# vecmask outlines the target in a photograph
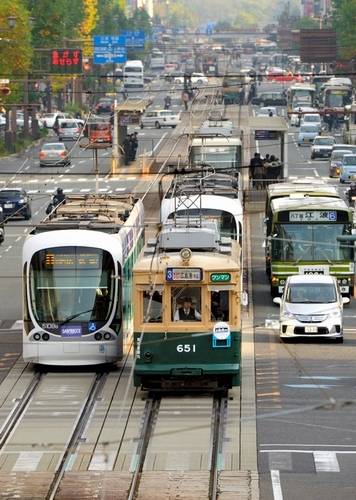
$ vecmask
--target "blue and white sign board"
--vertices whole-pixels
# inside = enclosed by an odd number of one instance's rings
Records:
[[[111,36],[105,35],[103,36],[93,36],[94,54],[94,64],[122,63],[126,62],[127,58],[127,54],[125,45],[126,39],[123,35],[117,36]]]
[[[120,36],[124,36],[126,40],[125,45],[129,48],[143,48],[145,44],[145,33],[142,31],[123,31]]]

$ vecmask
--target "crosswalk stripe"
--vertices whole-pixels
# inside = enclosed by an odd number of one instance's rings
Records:
[[[313,451],[315,466],[316,472],[340,472],[339,464],[335,452],[325,451]]]
[[[283,500],[283,496],[280,479],[280,472],[277,470],[272,470],[270,471],[272,484],[273,496],[274,500]]]

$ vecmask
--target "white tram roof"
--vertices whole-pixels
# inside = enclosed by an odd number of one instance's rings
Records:
[[[118,232],[130,215],[136,205],[143,203],[129,195],[105,195],[91,194],[89,195],[72,195],[66,197],[66,202],[59,205],[55,211],[47,217],[34,229],[33,234],[46,231],[62,229],[90,229],[113,233]]]
[[[328,197],[324,197],[320,196],[316,197],[310,196],[302,198],[300,197],[294,197],[292,196],[288,196],[272,200],[271,204],[271,208],[273,212],[277,212],[285,210],[346,210],[351,211],[350,207],[346,203],[345,201],[339,198],[337,199]]]

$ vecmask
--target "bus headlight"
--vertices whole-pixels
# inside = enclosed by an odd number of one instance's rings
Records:
[[[279,282],[279,280],[277,276],[272,276],[271,281],[271,282],[273,286],[277,286]]]

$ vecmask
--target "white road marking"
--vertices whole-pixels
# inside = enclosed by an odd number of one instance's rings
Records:
[[[115,451],[111,451],[107,453],[95,453],[90,463],[88,470],[93,471],[112,471],[114,466],[114,464],[116,457],[116,453]]]
[[[313,169],[313,171],[316,177],[320,177],[320,176],[316,169]]]
[[[307,454],[314,453],[319,450],[311,450],[289,449],[269,449],[267,450],[260,450],[260,453],[291,453]],[[356,455],[356,451],[348,450],[335,450],[328,453],[344,454],[347,454]],[[293,446],[299,446],[295,444],[294,444]],[[319,446],[325,446],[323,445],[316,445]],[[327,446],[333,446],[331,445],[324,445]]]
[[[39,180],[37,179],[31,179],[27,182],[31,184],[38,183],[39,183]]]
[[[126,191],[126,188],[122,187],[118,187],[120,188],[116,188],[115,191],[118,192]]]
[[[21,184],[22,182],[22,180],[20,179],[14,179],[16,180],[12,180],[11,183],[14,184]]]
[[[24,452],[20,452],[18,458],[13,466],[12,471],[21,472],[29,472],[36,471],[38,465],[43,455],[43,452],[31,451]]]
[[[84,192],[82,193],[86,192],[90,192],[90,188],[84,188],[80,189],[80,192]]]
[[[283,446],[304,447],[313,447],[317,446],[315,444],[285,443],[268,443],[264,444],[260,444],[261,447],[265,447],[278,446],[278,447]],[[346,444],[317,444],[318,447],[338,447],[343,448],[341,447],[350,448],[356,448],[356,445]],[[316,450],[310,450],[307,452],[318,451]],[[344,451],[339,452],[344,454]],[[270,450],[268,451],[272,451],[274,450]]]
[[[23,326],[23,320],[16,320],[12,325],[10,329],[11,330],[22,330]]]
[[[80,159],[79,164],[82,164],[86,162],[86,160],[81,160]]]
[[[38,190],[27,190],[27,194],[37,194],[38,192]]]
[[[271,479],[272,483],[273,495],[274,500],[283,500],[283,496],[280,479],[280,472],[277,470],[272,470],[270,471]]]
[[[100,187],[99,192],[107,192],[109,188],[101,188]]]
[[[69,193],[73,192],[73,189],[71,188],[69,189],[64,189],[63,192],[65,193]]]
[[[85,178],[79,178],[78,177],[77,182],[85,182],[89,179]]]
[[[164,139],[167,135],[168,132],[165,132],[160,139],[156,144],[152,150],[146,153],[148,155],[152,155],[156,150],[160,144]]]
[[[313,451],[316,472],[340,472],[339,464],[335,452],[325,451]]]
[[[49,189],[44,192],[48,193],[53,193],[53,189]]]
[[[332,387],[337,387],[337,385],[333,384],[283,384],[287,387],[293,388],[308,389],[328,389]]]
[[[12,245],[8,246],[4,251],[4,252],[8,252],[9,251],[13,248]]]

